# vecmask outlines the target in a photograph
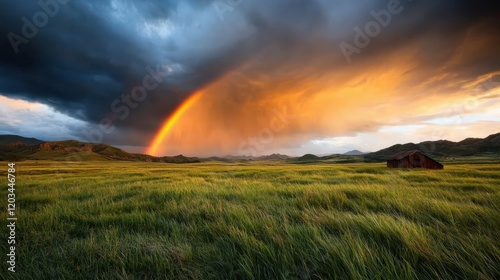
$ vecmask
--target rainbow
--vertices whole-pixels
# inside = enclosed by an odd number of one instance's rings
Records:
[[[148,147],[146,153],[151,155],[155,155],[159,147],[163,140],[175,124],[180,118],[184,113],[187,110],[201,97],[203,91],[199,90],[193,94],[177,107],[173,113],[166,118],[166,119]]]
[[[147,149],[145,154],[154,155],[158,152],[159,146],[175,124],[181,117],[192,105],[198,101],[205,91],[221,81],[231,73],[231,71],[212,81],[212,82],[207,84],[195,92],[177,107],[174,112],[167,117],[159,130],[154,137]]]

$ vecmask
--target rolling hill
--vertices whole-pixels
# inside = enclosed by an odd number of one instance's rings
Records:
[[[416,143],[399,144],[371,153],[364,155],[364,160],[370,162],[384,161],[390,156],[402,151],[419,150],[430,156],[438,158],[455,157],[462,157],[486,155],[491,155],[500,156],[500,133],[496,133],[485,138],[468,138],[458,142],[454,142],[445,140],[431,141],[427,141],[415,144]]]
[[[353,150],[348,152],[347,152],[342,155],[346,155],[355,156],[358,155],[364,155],[365,153],[358,150]]]
[[[204,161],[222,161],[229,162],[245,160],[283,160],[293,163],[312,163],[316,162],[335,163],[360,162],[381,162],[398,152],[412,150],[419,150],[430,156],[438,158],[478,156],[491,156],[500,157],[500,132],[484,138],[468,138],[458,142],[444,140],[415,143],[398,144],[375,152],[365,154],[356,150],[340,155],[319,156],[308,154],[301,157],[290,157],[280,154],[255,157],[249,156],[233,156],[202,158],[188,157],[182,155],[158,157],[147,155],[129,153],[118,148],[104,144],[85,143],[73,140],[48,142],[33,138],[27,138],[15,135],[0,135],[0,160],[65,160],[69,159],[76,160],[112,160],[178,163],[194,163]]]
[[[187,157],[180,155],[169,157],[157,157],[141,154],[134,154],[126,152],[118,148],[109,145],[103,144],[85,143],[73,140],[50,142],[46,142],[33,138],[25,138],[20,136],[10,135],[0,135],[0,160],[25,160],[29,159],[34,160],[80,160],[84,161],[93,160],[112,160],[135,161],[167,162],[170,163],[191,163],[200,162],[200,159],[193,157]]]
[[[38,139],[32,138],[28,138],[16,135],[0,135],[0,146],[8,145],[9,144],[18,142],[27,145],[34,145],[43,143],[44,141]]]

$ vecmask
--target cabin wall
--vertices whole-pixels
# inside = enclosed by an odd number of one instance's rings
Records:
[[[387,167],[390,168],[398,168],[398,161],[396,160],[388,160],[387,163]]]
[[[399,160],[398,164],[398,168],[413,168],[413,165],[409,158],[410,157],[406,157],[404,158],[400,160]]]

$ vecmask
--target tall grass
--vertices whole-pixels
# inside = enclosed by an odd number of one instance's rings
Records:
[[[471,164],[447,165],[443,171],[412,170],[390,170],[379,164],[311,165],[263,164],[207,164],[175,165],[155,163],[95,162],[54,163],[34,162],[17,162],[18,256],[17,271],[14,278],[4,267],[0,278],[5,279],[500,279],[500,164]],[[1,253],[5,257],[7,233],[3,225]],[[2,205],[6,202],[6,188],[1,189]],[[0,219],[6,222],[6,212],[2,211]]]

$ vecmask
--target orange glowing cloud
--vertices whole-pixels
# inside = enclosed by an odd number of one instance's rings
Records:
[[[166,135],[167,135],[174,125],[182,116],[200,97],[202,92],[198,91],[191,96],[187,99],[174,111],[172,115],[168,117],[157,134],[155,136],[153,140],[148,148],[147,153],[152,155],[157,154],[157,150],[164,139]]]
[[[157,155],[180,154],[209,156],[214,155],[237,154],[258,155],[290,149],[297,149],[313,140],[342,136],[351,136],[361,132],[374,132],[382,127],[420,124],[424,121],[448,115],[468,115],[495,110],[494,102],[484,102],[481,97],[498,93],[498,87],[474,96],[470,91],[487,77],[481,76],[476,79],[464,81],[459,78],[460,74],[449,68],[442,69],[436,74],[419,64],[417,47],[409,45],[394,52],[354,65],[342,64],[333,68],[327,59],[321,59],[326,53],[321,53],[314,59],[293,58],[275,63],[261,60],[258,55],[230,73],[192,95],[168,117],[148,148],[147,153]],[[461,47],[456,49],[457,54],[451,55],[449,63],[456,63],[457,56],[468,56],[467,48]],[[471,50],[480,50],[489,42],[482,40]],[[392,144],[390,138],[382,146]],[[457,123],[454,129],[463,124]]]

